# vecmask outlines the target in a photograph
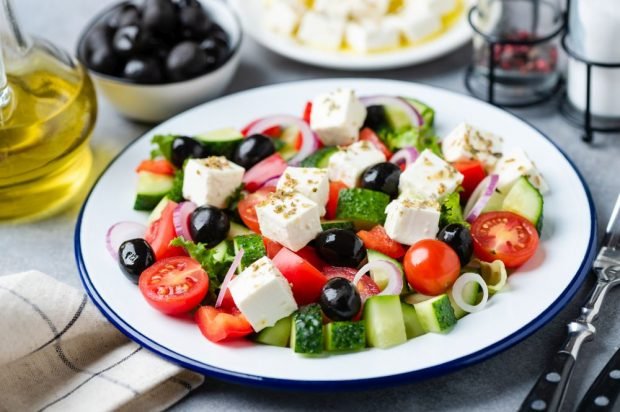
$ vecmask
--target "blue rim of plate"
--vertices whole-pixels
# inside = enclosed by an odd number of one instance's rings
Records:
[[[577,174],[586,195],[590,209],[590,218],[591,230],[586,254],[572,281],[557,299],[540,315],[514,333],[497,342],[469,355],[431,367],[403,373],[372,378],[333,381],[327,380],[303,380],[271,378],[231,371],[206,364],[195,360],[163,346],[140,333],[127,323],[111,308],[107,304],[94,287],[91,281],[82,256],[80,235],[83,215],[91,195],[101,178],[116,161],[121,156],[134,144],[142,139],[144,135],[136,139],[119,152],[102,172],[93,185],[82,206],[77,220],[74,236],[74,247],[76,262],[81,281],[94,304],[112,324],[130,339],[166,359],[181,366],[218,379],[238,384],[287,390],[326,391],[334,391],[356,389],[374,389],[403,384],[446,374],[483,361],[519,343],[545,325],[571,301],[589,272],[596,254],[597,230],[597,218],[595,206],[588,186],[581,173],[574,163],[559,146],[538,128],[519,116],[482,101],[491,109],[499,110],[505,112],[526,124],[550,142],[566,160]],[[463,94],[439,87],[427,85],[422,86],[440,89],[452,94],[463,96]],[[365,81],[361,77],[355,81]]]

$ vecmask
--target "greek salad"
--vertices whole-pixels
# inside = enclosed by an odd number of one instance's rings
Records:
[[[137,189],[133,209],[150,212],[147,223],[119,222],[107,231],[107,247],[128,279],[136,284],[145,300],[155,309],[170,316],[192,317],[203,335],[213,343],[245,338],[261,344],[289,347],[296,353],[308,355],[357,351],[370,347],[387,348],[427,333],[447,333],[464,315],[484,309],[489,299],[504,288],[509,271],[517,268],[536,254],[543,221],[543,194],[549,190],[544,178],[522,148],[504,148],[502,137],[463,122],[440,140],[435,131],[435,110],[417,99],[394,96],[357,96],[355,90],[342,88],[318,96],[307,103],[302,116],[276,115],[254,120],[241,130],[227,128],[192,136],[172,134],[154,136],[151,157],[137,165]]]

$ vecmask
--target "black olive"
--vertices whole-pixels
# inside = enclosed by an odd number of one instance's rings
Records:
[[[437,237],[437,239],[447,244],[455,251],[458,256],[462,266],[466,265],[471,259],[473,252],[473,240],[469,229],[462,225],[454,223],[455,224],[450,224],[441,229]]]
[[[123,74],[124,77],[134,80],[140,83],[160,83],[163,79],[163,73],[157,60],[149,57],[137,57],[131,59],[126,63]]]
[[[107,26],[115,30],[125,26],[134,25],[140,25],[140,14],[136,6],[132,4],[126,4],[118,9],[108,17],[107,22]]]
[[[177,19],[176,12],[174,5],[170,0],[148,0],[143,4],[142,19],[142,25],[148,30],[169,38],[176,36]]]
[[[211,248],[215,246],[225,239],[230,229],[230,224],[228,216],[224,211],[218,208],[210,206],[204,206],[196,209],[190,216],[190,232],[193,240],[196,242],[204,243],[207,248]]]
[[[361,178],[361,187],[368,189],[383,192],[394,198],[398,196],[398,189],[401,172],[400,168],[395,164],[387,162],[383,162],[372,166],[365,170]]]
[[[387,117],[385,111],[384,106],[380,105],[372,105],[367,107],[367,114],[364,122],[363,127],[367,127],[375,131],[379,131],[387,125]]]
[[[92,51],[87,60],[88,67],[95,71],[106,74],[115,75],[122,69],[122,62],[114,53],[110,47],[100,47]]]
[[[182,136],[178,136],[173,140],[171,150],[171,160],[174,165],[179,168],[182,168],[186,159],[191,158],[203,158],[208,157],[208,153],[205,147],[201,143],[190,137]]]
[[[86,53],[91,53],[100,48],[111,48],[111,39],[113,34],[111,29],[104,25],[97,25],[90,30],[85,40],[85,49]]]
[[[208,36],[213,39],[220,47],[227,49],[229,44],[229,39],[228,35],[223,28],[216,23],[213,23],[212,28]]]
[[[134,239],[123,242],[120,246],[118,252],[119,264],[123,272],[130,281],[137,284],[141,273],[155,262],[155,255],[150,245],[143,239]]]
[[[216,62],[222,60],[226,55],[228,51],[226,48],[222,48],[217,41],[212,38],[206,38],[200,43],[200,47],[205,53],[208,57],[212,56]]]
[[[112,43],[113,50],[120,55],[125,56],[134,55],[143,49],[143,30],[137,25],[123,27],[116,31]]]
[[[187,38],[201,39],[207,36],[212,27],[212,21],[201,5],[197,0],[193,2],[190,2],[186,5],[178,10],[178,18],[182,28],[183,36]]]
[[[341,266],[357,268],[367,256],[366,249],[362,241],[353,231],[344,229],[330,229],[320,233],[315,240],[315,244],[319,255],[328,263],[335,266]]]
[[[272,139],[264,135],[256,134],[248,137],[239,144],[234,151],[232,161],[246,169],[250,168],[264,159],[275,153],[275,147]]]
[[[352,319],[358,314],[361,309],[361,298],[357,289],[349,280],[339,277],[334,277],[327,282],[323,288],[319,299],[319,303],[322,310],[327,317],[335,321],[348,321]]]
[[[166,61],[166,65],[169,77],[175,81],[179,81],[189,79],[205,73],[207,71],[209,64],[206,54],[202,51],[197,43],[190,41],[185,41],[176,45],[170,52]]]

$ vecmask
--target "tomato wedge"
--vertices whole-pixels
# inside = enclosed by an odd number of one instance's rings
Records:
[[[218,342],[245,336],[253,332],[253,329],[243,314],[236,310],[229,310],[207,306],[202,306],[196,312],[194,318],[202,334],[208,339],[213,342]]]
[[[322,271],[325,266],[327,265],[318,254],[315,248],[311,246],[305,246],[305,247],[296,252],[296,254],[307,261],[313,266],[318,269]]]
[[[282,248],[272,260],[274,264],[290,284],[296,302],[300,305],[304,305],[317,302],[323,287],[328,280],[320,271],[298,255],[286,248]]]
[[[266,136],[277,138],[278,137],[282,134],[282,130],[280,126],[274,126],[274,127],[267,129],[260,133]],[[251,128],[257,123],[263,119],[258,119],[251,122],[242,129],[241,132],[243,136],[248,136],[248,133]]]
[[[333,181],[335,182],[330,182],[330,186],[329,195],[328,201],[326,205],[326,213],[325,218],[329,220],[331,219],[335,219],[338,202],[339,194],[341,190],[349,188],[345,183],[338,181]]]
[[[356,285],[363,302],[370,297],[380,293],[380,287],[374,282],[370,276],[364,275]],[[357,272],[355,269],[344,267],[338,267],[331,266],[324,268],[323,273],[329,279],[336,277],[341,277],[353,281],[354,278]]]
[[[405,255],[406,249],[399,243],[389,237],[382,225],[377,225],[369,231],[360,230],[357,234],[362,240],[366,248],[374,250],[395,259],[399,259]]]
[[[149,244],[153,250],[156,258],[158,260],[164,259],[169,257],[186,255],[185,250],[181,247],[174,247],[170,246],[170,242],[177,236],[173,221],[173,212],[177,205],[177,203],[170,201],[162,213],[159,219],[152,222],[149,226],[145,235],[145,239]]]
[[[408,282],[416,291],[426,295],[438,295],[444,293],[456,280],[460,271],[460,261],[458,256],[450,246],[438,240],[432,239],[425,239],[417,242],[410,247],[406,254],[403,262],[406,276]]]
[[[136,172],[144,171],[156,174],[165,175],[169,175],[171,176],[175,174],[175,168],[172,163],[165,159],[158,159],[156,160],[146,160],[142,161],[138,167],[136,168]]]
[[[523,264],[535,254],[539,241],[539,236],[534,226],[526,219],[512,212],[489,212],[481,215],[474,221],[471,230],[474,246],[474,253],[480,260],[491,262],[497,259],[501,260],[507,268],[515,268]]]
[[[464,177],[462,184],[464,191],[462,196],[464,200],[468,199],[479,184],[486,176],[486,173],[482,164],[482,163],[476,160],[469,160],[465,161],[454,162],[453,165]]]
[[[198,262],[186,256],[178,256],[157,261],[140,275],[139,282],[139,289],[147,302],[157,310],[170,315],[176,315],[188,312],[198,306],[207,294],[209,285],[209,277]]]
[[[373,145],[385,155],[386,159],[389,159],[393,154],[388,148],[380,139],[376,133],[370,128],[364,128],[360,131],[359,140],[362,141],[367,141]]]
[[[260,233],[260,229],[256,212],[255,206],[267,198],[269,194],[275,191],[275,187],[264,187],[247,196],[238,202],[238,211],[242,220],[246,226],[256,233]]]
[[[273,177],[281,175],[288,166],[286,162],[278,152],[261,161],[248,170],[246,172],[243,177],[243,182],[247,191],[253,192],[257,190],[262,186],[264,182]]]
[[[310,124],[311,115],[312,109],[312,102],[310,101],[308,101],[304,109],[303,115],[303,119],[306,123]]]

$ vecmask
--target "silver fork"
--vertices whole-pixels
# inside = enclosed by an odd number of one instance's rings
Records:
[[[592,268],[597,277],[596,284],[582,308],[579,317],[568,324],[568,337],[561,349],[555,354],[547,368],[541,375],[520,407],[519,411],[548,411],[552,412],[560,410],[562,405],[575,363],[583,343],[592,339],[596,331],[592,323],[596,320],[607,292],[613,287],[620,283],[620,195],[619,195],[608,224],[602,246]]]

